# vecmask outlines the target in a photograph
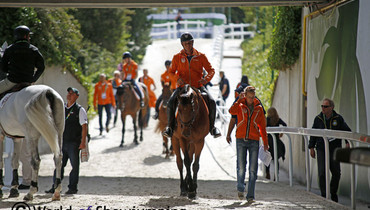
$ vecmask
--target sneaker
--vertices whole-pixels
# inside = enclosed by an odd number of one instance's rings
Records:
[[[336,194],[332,194],[331,196],[331,200],[338,203],[338,196]]]
[[[238,196],[239,200],[243,200],[244,198],[244,192],[238,192]]]
[[[254,199],[252,198],[247,198],[248,203],[250,203],[254,202]]]
[[[99,135],[101,136],[102,135],[102,131],[100,131]]]
[[[30,187],[31,186],[22,184],[18,186],[18,190],[30,189]]]
[[[73,190],[69,189],[69,190],[64,193],[66,194],[77,194],[77,190]]]
[[[106,127],[106,132],[109,133],[109,129],[110,128]]]
[[[266,172],[266,179],[270,180],[270,172]]]
[[[55,191],[53,187],[49,190],[46,190],[45,193],[48,193],[53,194]]]

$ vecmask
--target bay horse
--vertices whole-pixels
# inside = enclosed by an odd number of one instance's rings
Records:
[[[158,117],[158,121],[157,125],[155,129],[155,132],[160,133],[164,130],[167,125],[168,121],[167,116],[167,103],[172,94],[171,85],[171,83],[163,83],[162,86],[163,86],[162,91],[162,99],[161,103],[159,107]],[[165,158],[168,159],[171,153],[172,154],[173,153],[172,146],[171,147],[169,150],[168,145],[168,138],[162,135],[163,139],[163,154],[166,154]]]
[[[117,94],[118,106],[117,108],[121,110],[121,118],[123,126],[122,131],[122,136],[121,143],[119,147],[123,147],[125,130],[125,123],[126,115],[130,115],[133,119],[134,133],[134,142],[137,146],[138,142],[137,137],[137,126],[136,122],[139,121],[140,133],[140,141],[143,141],[143,129],[145,122],[145,118],[147,110],[149,100],[147,88],[144,83],[137,82],[137,84],[144,94],[143,99],[145,106],[141,108],[140,105],[140,100],[135,91],[132,82],[123,82],[117,89]]]
[[[199,169],[199,163],[200,157],[204,144],[204,140],[209,132],[209,112],[205,101],[199,90],[193,88],[186,84],[180,91],[177,98],[178,104],[178,111],[176,119],[177,126],[174,130],[174,133],[172,137],[172,144],[176,157],[177,166],[180,173],[180,184],[181,196],[188,196],[188,198],[192,199],[196,197],[197,183],[197,176]],[[186,176],[184,180],[183,176],[183,168],[184,164],[186,169]],[[184,156],[183,160],[181,156],[180,147]]]
[[[60,200],[60,191],[62,190],[61,181],[62,147],[62,141],[65,119],[64,103],[62,98],[56,91],[49,87],[44,85],[31,85],[19,91],[8,94],[4,97],[0,103],[0,150],[1,154],[3,150],[3,141],[6,136],[15,139],[20,138],[24,138],[31,153],[32,180],[30,190],[23,200],[32,200],[34,195],[38,190],[38,175],[40,160],[38,149],[38,141],[41,136],[45,139],[54,155],[54,161],[56,172],[56,176],[55,191],[51,200]],[[10,194],[15,197],[19,195],[17,188],[18,186],[18,175],[17,170],[19,159],[13,161],[13,175],[12,188]],[[14,152],[19,154],[21,147],[15,140],[15,145]],[[2,196],[1,188],[3,184],[1,169],[0,193]],[[0,167],[3,168],[3,159],[1,155]],[[15,155],[15,158],[19,158],[19,155]]]

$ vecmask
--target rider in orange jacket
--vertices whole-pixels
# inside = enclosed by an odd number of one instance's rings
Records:
[[[189,84],[193,87],[200,89],[200,91],[206,93],[208,98],[209,104],[209,110],[210,132],[215,138],[222,136],[220,132],[214,125],[216,113],[216,104],[214,100],[204,87],[212,78],[215,72],[213,68],[209,62],[205,54],[199,52],[193,48],[194,41],[193,36],[187,32],[182,34],[180,38],[183,49],[178,54],[174,55],[169,71],[171,75],[175,77],[177,81],[178,88],[174,91],[169,100],[167,105],[168,109],[168,126],[162,134],[167,137],[172,137],[175,124],[175,112],[177,104],[177,96],[180,90],[185,84]],[[203,78],[203,67],[207,71],[208,75]]]
[[[137,85],[135,81],[135,78],[136,80],[138,74],[137,73],[138,65],[133,59],[132,61],[132,56],[130,52],[124,52],[122,58],[124,61],[124,63],[122,67],[122,78],[123,82],[128,81],[130,81],[133,85],[134,89],[138,95],[140,99],[140,106],[143,107],[144,107],[143,96],[143,94],[141,90]]]

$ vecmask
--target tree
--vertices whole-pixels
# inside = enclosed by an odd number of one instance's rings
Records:
[[[128,43],[129,50],[133,56],[134,60],[140,63],[143,59],[146,51],[146,47],[151,44],[151,39],[150,34],[152,23],[152,21],[147,19],[147,16],[151,13],[151,9],[133,9],[134,13],[130,16],[131,20],[128,24],[130,28],[131,35],[129,45]]]

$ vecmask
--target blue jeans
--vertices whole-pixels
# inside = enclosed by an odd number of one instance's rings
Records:
[[[113,105],[109,104],[105,104],[107,105],[98,105],[98,109],[99,119],[100,132],[104,131],[103,130],[102,117],[103,106],[104,107],[107,115],[106,126],[107,128],[109,125],[109,124],[111,117],[111,106]]]
[[[249,151],[249,174],[248,189],[246,198],[248,199],[250,198],[255,199],[255,185],[257,177],[258,163],[259,141],[253,140],[249,140],[237,139],[236,145],[237,149],[237,189],[240,193],[245,191],[245,178],[247,159],[247,151]]]
[[[62,147],[63,159],[62,157],[61,177],[62,181],[64,177],[64,169],[67,164],[69,158],[72,168],[72,169],[69,175],[69,183],[68,188],[71,190],[78,190],[77,187],[79,179],[79,164],[80,166],[79,157],[79,144],[72,142],[65,142]],[[56,172],[54,169],[54,174],[53,181],[55,184],[56,176]]]

